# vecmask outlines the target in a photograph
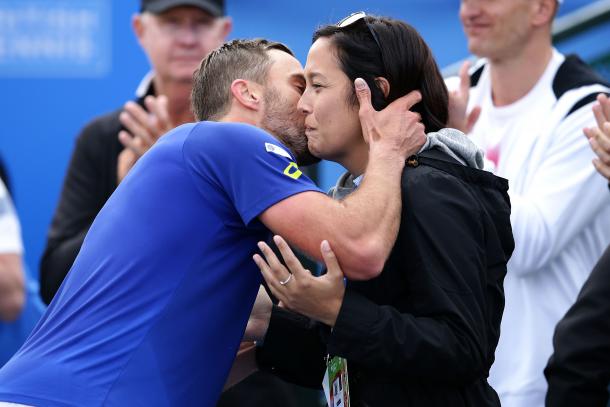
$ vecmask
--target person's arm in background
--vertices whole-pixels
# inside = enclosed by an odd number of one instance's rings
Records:
[[[554,351],[544,372],[549,386],[546,398],[546,406],[571,406],[575,405],[606,406],[609,398],[608,385],[610,378],[610,249],[608,248],[591,273],[580,292],[575,303],[557,325],[553,339]],[[601,175],[610,181],[610,100],[605,94],[600,94],[593,109],[598,127],[585,128],[584,132],[597,156],[593,161],[593,165]]]
[[[539,271],[578,235],[606,203],[607,197],[594,168],[588,165],[592,155],[590,148],[582,138],[581,130],[595,123],[591,110],[592,105],[588,104],[581,107],[564,118],[554,130],[553,142],[549,145],[543,160],[534,173],[529,176],[527,192],[516,192],[513,188],[509,192],[511,198],[513,231],[516,245],[511,261],[516,274],[527,274]],[[480,111],[476,106],[466,117],[468,100],[466,91],[471,87],[465,64],[460,72],[459,84],[453,77],[449,84],[454,91],[450,92],[450,123],[465,130],[472,128],[474,112],[476,120]]]
[[[515,273],[522,276],[540,271],[582,232],[608,203],[607,188],[591,165],[592,153],[588,144],[581,134],[583,128],[591,124],[590,106],[584,106],[573,113],[556,128],[552,144],[547,150],[544,158],[537,170],[530,177],[527,191],[520,193],[513,190],[509,192],[513,209],[511,217],[516,246],[511,262]]]
[[[590,163],[593,155],[587,142],[582,135],[582,129],[594,123],[591,105],[585,105],[562,120],[553,133],[553,138],[535,172],[529,176],[527,190],[523,191],[509,190],[512,208],[511,220],[515,242],[515,250],[511,259],[512,269],[516,274],[522,276],[542,270],[594,220],[597,215],[607,204],[608,200],[606,187]]]
[[[12,322],[18,317],[24,304],[25,298],[25,292],[24,273],[21,255],[16,253],[0,253],[0,321],[5,322]]]
[[[19,224],[10,198],[4,185],[0,180],[0,321],[5,322],[10,322],[15,320],[20,314],[25,302],[25,279],[22,258],[22,247]]]

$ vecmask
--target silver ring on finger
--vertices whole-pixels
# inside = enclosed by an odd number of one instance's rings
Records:
[[[289,274],[289,275],[285,280],[281,281],[279,281],[280,285],[284,286],[288,284],[291,280],[293,275],[291,274]]]

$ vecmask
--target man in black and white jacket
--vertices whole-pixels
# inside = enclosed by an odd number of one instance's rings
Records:
[[[545,370],[545,374],[549,387],[545,404],[550,407],[569,406],[593,406],[607,407],[609,398],[608,388],[610,380],[610,245],[587,279],[575,303],[559,323],[556,328],[553,340],[554,352]],[[597,157],[593,163],[598,172],[610,182],[610,100],[604,95],[600,95],[593,109],[598,123],[597,127],[584,130]]]
[[[448,84],[454,89],[452,117],[461,117],[449,126],[467,130],[475,142],[485,150],[489,170],[509,180],[512,209],[511,217],[515,246],[504,284],[506,301],[496,359],[490,373],[490,382],[497,391],[504,407],[534,407],[544,405],[546,386],[543,371],[552,350],[552,335],[556,324],[573,302],[596,261],[610,242],[610,198],[605,183],[590,165],[593,155],[581,130],[596,124],[590,108],[598,93],[608,93],[608,85],[577,57],[563,55],[553,48],[551,41],[551,24],[559,6],[558,0],[462,0],[460,14],[471,52],[482,58],[472,70],[462,68],[461,79]]]

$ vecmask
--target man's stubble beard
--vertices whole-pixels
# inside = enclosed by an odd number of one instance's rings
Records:
[[[263,119],[261,123],[261,127],[275,136],[292,151],[297,160],[297,164],[305,166],[319,162],[320,159],[312,155],[308,148],[307,138],[305,135],[305,130],[304,121],[296,106],[291,107],[272,86],[265,91],[265,109],[263,113]]]

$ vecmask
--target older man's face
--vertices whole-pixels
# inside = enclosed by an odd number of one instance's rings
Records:
[[[193,73],[201,61],[209,52],[222,44],[230,31],[231,25],[230,20],[223,18],[216,18],[196,7],[183,6],[172,8],[160,14],[144,13],[134,17],[134,29],[141,45],[147,55],[156,75],[163,81],[191,82]]]

